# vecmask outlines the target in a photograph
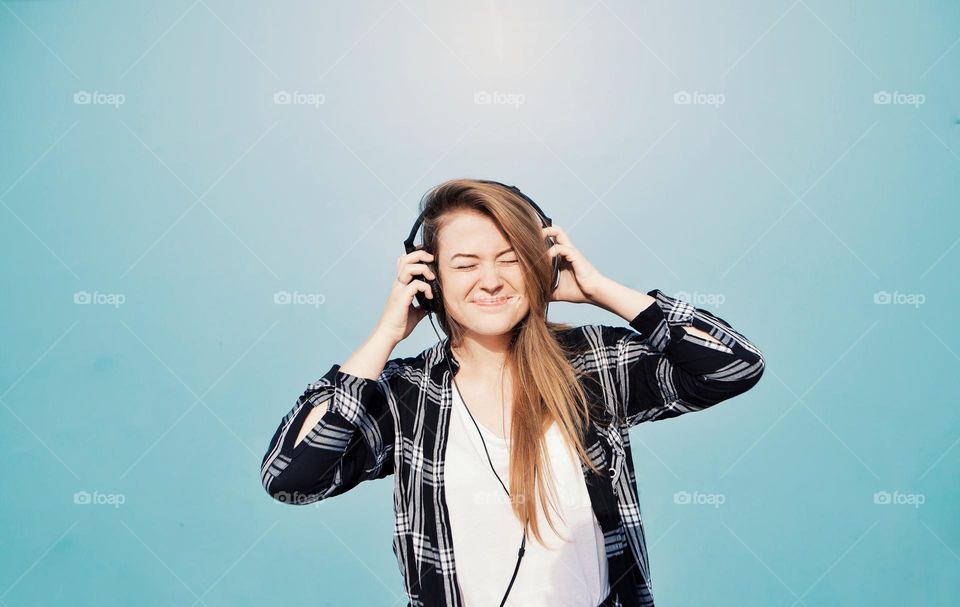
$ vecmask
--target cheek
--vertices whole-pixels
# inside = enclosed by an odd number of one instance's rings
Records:
[[[468,282],[463,279],[463,275],[449,274],[443,277],[442,286],[443,291],[452,301],[459,302],[466,296],[469,286]]]
[[[525,294],[525,282],[522,270],[519,267],[509,273],[508,278],[509,283],[511,284],[514,290],[522,294]]]

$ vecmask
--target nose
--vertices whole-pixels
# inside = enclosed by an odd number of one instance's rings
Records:
[[[481,273],[479,285],[483,290],[491,293],[495,293],[503,286],[503,280],[497,267],[495,262],[491,264],[481,264]]]

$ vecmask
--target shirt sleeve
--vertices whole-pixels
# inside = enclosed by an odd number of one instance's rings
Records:
[[[261,479],[264,489],[277,501],[298,505],[308,504],[344,493],[364,481],[382,478],[393,473],[393,458],[395,422],[389,403],[395,402],[390,380],[402,369],[397,358],[387,363],[379,379],[375,380],[346,373],[336,364],[316,382],[309,384],[292,409],[283,417],[270,442],[261,464]],[[298,445],[293,445],[311,409],[329,400],[326,412]]]
[[[630,321],[630,327],[602,327],[604,347],[615,354],[615,405],[619,418],[630,427],[642,422],[661,420],[704,409],[745,392],[756,385],[763,373],[765,362],[760,350],[727,322],[707,311],[653,289],[648,294],[656,301]],[[686,332],[684,328],[690,326],[702,330],[716,339],[717,343]]]

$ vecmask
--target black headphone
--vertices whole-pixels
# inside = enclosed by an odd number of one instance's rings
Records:
[[[431,287],[434,299],[428,299],[424,293],[416,292],[416,298],[419,306],[429,314],[433,313],[441,319],[441,323],[445,325],[445,316],[439,282],[439,273],[437,269],[435,252],[427,251],[434,254],[434,264],[428,264],[436,277],[434,280],[426,280],[426,276],[420,275]],[[537,213],[545,227],[551,227],[552,221],[534,201],[521,192],[517,187],[490,180],[475,180],[485,183],[498,185],[515,193],[528,202]],[[522,558],[524,554],[527,536],[526,527],[518,553],[518,557],[512,577],[500,604],[503,607],[515,581]],[[412,228],[408,237],[404,242],[405,249],[408,254],[417,250],[413,240],[423,221],[424,212],[421,212]],[[510,493],[497,473],[493,465],[482,434],[469,408],[464,406],[474,423],[480,436],[491,469],[509,498]],[[561,257],[558,253],[554,258],[553,267],[553,278],[551,282],[551,291],[558,287],[560,275],[560,263]],[[452,367],[447,359],[447,365],[450,372],[451,380],[459,392]],[[557,241],[552,237],[546,237],[547,245],[552,246]],[[440,338],[439,333],[434,325],[434,330]],[[549,305],[549,296],[546,301]],[[431,327],[433,322],[431,318]]]
[[[420,278],[430,285],[434,298],[429,300],[424,293],[418,291],[415,296],[420,308],[428,313],[433,313],[443,320],[445,315],[443,306],[436,255],[436,251],[427,251],[434,255],[434,262],[426,264],[430,267],[436,278],[428,281],[422,274]],[[509,190],[518,195],[530,204],[540,218],[544,227],[552,227],[552,221],[532,199],[527,196],[517,187],[492,180],[475,180],[483,183],[494,184]],[[422,224],[426,209],[424,208],[415,222],[407,238],[404,242],[406,253],[413,253],[418,247],[413,243],[416,235]],[[561,257],[558,253],[553,259],[553,277],[551,283],[551,291],[558,287],[560,276],[560,265]],[[557,242],[552,237],[545,237],[549,247]]]

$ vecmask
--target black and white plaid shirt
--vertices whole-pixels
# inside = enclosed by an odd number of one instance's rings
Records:
[[[389,359],[378,381],[343,373],[337,363],[319,380],[310,384],[278,426],[261,464],[262,485],[273,498],[291,504],[307,504],[342,494],[364,481],[394,476],[395,531],[392,545],[401,570],[410,607],[462,607],[444,488],[444,456],[452,407],[452,383],[446,360],[458,371],[447,337],[417,356]],[[605,474],[599,477],[581,463],[593,510],[604,534],[613,606],[654,606],[652,586],[628,430],[638,423],[660,420],[703,409],[747,391],[759,381],[765,365],[761,351],[725,321],[708,312],[654,290],[648,292],[656,301],[629,322],[630,327],[585,325],[564,332],[561,338],[574,347],[571,360],[594,410],[586,437],[587,454]],[[327,412],[296,448],[293,444],[311,408],[330,399]],[[691,325],[712,335],[720,344],[688,334],[682,327]],[[503,558],[515,558],[515,547],[504,547]]]

